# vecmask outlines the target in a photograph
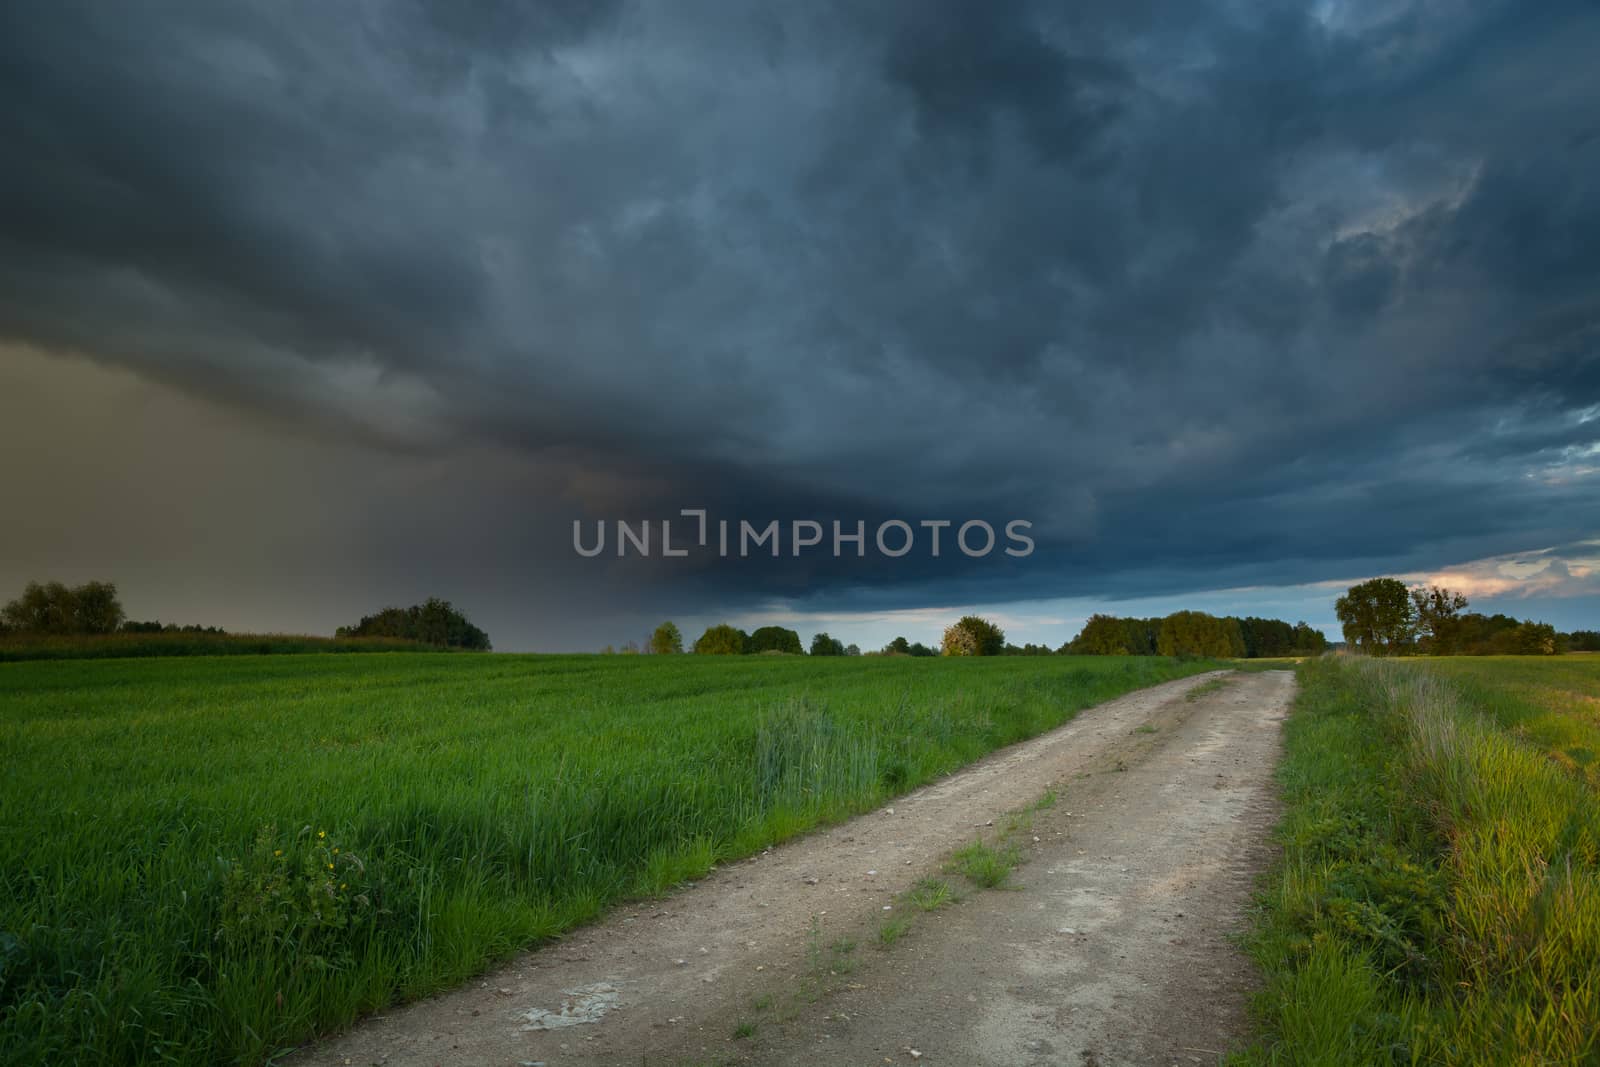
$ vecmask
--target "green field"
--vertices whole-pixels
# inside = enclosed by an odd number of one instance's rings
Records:
[[[398,998],[417,996],[468,977],[490,961],[596,915],[608,901],[661,889],[824,821],[845,817],[1002,746],[1060,724],[1081,708],[1135,688],[1217,666],[1152,658],[1054,657],[996,659],[454,656],[394,654],[0,663],[0,879],[0,1061],[8,1063],[254,1063]]]
[[[1286,754],[1280,773],[1288,809],[1279,832],[1286,852],[1264,895],[1252,949],[1268,980],[1259,1005],[1267,1037],[1239,1062],[1306,1065],[1419,1064],[1592,1064],[1600,1062],[1600,788],[1594,759],[1600,746],[1600,658],[1499,658],[1393,661],[1325,659],[1300,666],[1301,691],[1286,730]]]

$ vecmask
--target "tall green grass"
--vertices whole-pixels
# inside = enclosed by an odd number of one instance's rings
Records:
[[[828,820],[841,819],[1127,690],[1213,667],[1148,658],[1005,658],[990,660],[386,655],[6,663],[0,680],[0,1061],[11,1063],[256,1063],[365,1012],[463,980],[493,960],[593,917],[610,901],[650,893]]]
[[[1513,733],[1547,752],[1552,760],[1594,788],[1600,789],[1600,656],[1461,658],[1430,660],[1430,669],[1456,682],[1467,702]]]
[[[1300,667],[1301,692],[1286,731],[1287,755],[1280,771],[1288,808],[1280,832],[1285,854],[1266,893],[1252,947],[1269,980],[1260,1004],[1270,1036],[1239,1061],[1292,1064],[1584,1064],[1600,1059],[1600,798],[1544,748],[1505,729],[1499,697],[1480,704],[1481,695],[1524,684],[1523,663],[1509,662],[1464,688],[1456,675],[1433,664],[1326,660]]]

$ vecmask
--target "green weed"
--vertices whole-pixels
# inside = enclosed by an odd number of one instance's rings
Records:
[[[949,883],[942,879],[924,878],[917,883],[907,896],[908,902],[923,911],[934,911],[954,901],[954,893]]]
[[[886,920],[879,926],[877,935],[880,945],[887,947],[896,943],[909,930],[911,923],[911,916],[897,915]]]
[[[952,854],[952,868],[977,885],[986,888],[996,888],[1004,885],[1020,859],[1020,853],[1015,846],[1005,845],[995,848],[978,839]]]

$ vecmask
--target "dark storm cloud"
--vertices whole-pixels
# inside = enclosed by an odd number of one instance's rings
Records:
[[[558,569],[571,517],[668,516],[701,504],[734,518],[1032,518],[1040,551],[1027,565],[955,558],[619,569],[705,604],[779,596],[876,604],[956,596],[1136,595],[1443,563],[1580,540],[1600,525],[1587,451],[1600,437],[1600,121],[1593,116],[1600,17],[1593,4],[1362,4],[970,4],[8,5],[0,17],[0,335],[50,350],[71,351],[339,435],[433,457],[481,495],[452,509],[500,531],[472,555],[484,583],[531,550]],[[485,447],[540,471],[537,493],[510,494],[470,466]],[[397,572],[430,537],[390,539]]]

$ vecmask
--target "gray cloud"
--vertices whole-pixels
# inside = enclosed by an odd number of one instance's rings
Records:
[[[0,337],[89,358],[276,418],[292,432],[408,455],[448,471],[453,514],[496,526],[504,537],[397,536],[385,566],[401,573],[441,537],[473,542],[479,585],[508,568],[564,571],[563,538],[574,515],[665,514],[701,502],[754,517],[1032,517],[1041,550],[1026,566],[806,561],[754,568],[626,569],[663,601],[735,605],[770,597],[890,605],[981,591],[986,597],[1138,595],[1438,564],[1581,540],[1600,524],[1591,475],[1559,473],[1600,436],[1582,414],[1600,401],[1600,126],[1593,117],[1600,18],[1592,4],[1428,4],[1252,5],[1223,13],[1186,4],[839,4],[170,5],[144,10],[65,2],[0,10]]]

